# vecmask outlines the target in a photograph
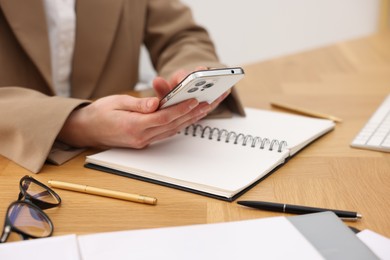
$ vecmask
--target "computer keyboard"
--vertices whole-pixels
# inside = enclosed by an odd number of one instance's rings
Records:
[[[382,151],[386,152],[390,152],[390,93],[383,102],[373,114],[366,124],[360,131],[352,142],[351,145],[352,147]]]
[[[388,95],[381,105],[378,108],[371,117],[366,124],[360,131],[352,142],[351,145],[352,147],[375,150],[386,152],[390,152],[390,95]]]

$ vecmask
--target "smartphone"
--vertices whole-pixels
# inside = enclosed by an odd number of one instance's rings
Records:
[[[160,109],[165,108],[191,98],[196,98],[200,102],[206,102],[210,104],[244,77],[244,70],[240,67],[235,67],[233,68],[228,68],[204,70],[196,71],[190,74],[185,78],[160,101]]]

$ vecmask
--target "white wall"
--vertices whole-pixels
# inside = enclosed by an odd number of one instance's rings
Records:
[[[182,0],[192,7],[196,21],[206,27],[209,31],[216,44],[221,60],[229,64],[240,64],[257,61],[318,47],[340,41],[372,34],[377,28],[379,9],[379,0]]]
[[[191,7],[196,21],[207,28],[216,45],[219,56],[222,62],[229,65],[241,65],[264,60],[279,56],[298,52],[319,47],[341,41],[369,35],[376,31],[379,17],[379,0],[181,0]],[[146,75],[144,79],[151,76],[149,63],[144,59],[141,64]]]

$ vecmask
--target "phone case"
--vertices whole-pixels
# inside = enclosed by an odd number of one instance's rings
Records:
[[[229,89],[235,85],[238,81],[244,77],[244,73],[243,68],[237,67],[235,68],[230,68],[207,70],[198,71],[194,72],[189,75],[163,98],[160,102],[160,108],[165,108],[191,98],[196,98],[200,102],[204,102],[211,103]]]

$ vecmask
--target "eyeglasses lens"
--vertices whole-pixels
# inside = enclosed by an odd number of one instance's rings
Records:
[[[28,204],[24,203],[15,203],[10,209],[8,213],[9,220],[10,220],[12,225],[27,234],[37,237],[42,237],[49,236],[51,232],[51,226],[47,218],[43,214],[32,207]]]
[[[22,183],[23,188],[26,192],[28,194],[35,199],[46,202],[54,204],[58,204],[60,202],[50,191],[39,185],[27,179]]]

